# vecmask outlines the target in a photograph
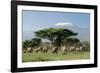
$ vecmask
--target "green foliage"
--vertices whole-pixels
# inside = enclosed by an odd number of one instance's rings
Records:
[[[39,46],[41,43],[41,39],[39,38],[34,38],[31,40],[32,46],[32,47]]]
[[[75,33],[72,31],[68,29],[58,28],[50,28],[41,30],[35,32],[35,36],[49,40],[53,43],[51,44],[54,44],[58,46],[62,45],[61,44],[61,41],[67,37],[74,36],[78,35],[76,34],[78,33]]]
[[[65,38],[62,42],[63,44],[72,45],[80,45],[80,40],[77,38]]]
[[[39,46],[41,43],[41,39],[39,38],[34,38],[31,40],[27,40],[23,41],[23,49],[27,49],[28,47],[32,47]]]
[[[29,46],[30,48],[32,44],[31,41],[27,40],[25,40],[24,42],[23,40],[22,46],[23,44],[23,49],[27,49]]]
[[[77,38],[66,38],[66,41],[69,42],[75,43],[74,42],[76,43],[81,41]]]

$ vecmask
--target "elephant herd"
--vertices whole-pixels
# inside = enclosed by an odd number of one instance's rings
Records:
[[[75,47],[77,46],[68,46],[70,47],[66,46],[68,47],[64,46],[59,47],[53,46],[40,46],[33,48],[32,47],[26,48],[28,49],[23,51],[25,54],[27,52],[32,53],[33,52],[38,54],[41,53],[46,53],[44,54],[48,53],[52,53],[55,54],[60,53],[64,53],[68,51],[70,52],[75,51],[82,51],[83,49],[83,47],[81,46]]]

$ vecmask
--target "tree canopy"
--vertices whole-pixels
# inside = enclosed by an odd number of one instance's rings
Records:
[[[30,40],[27,40],[23,41],[22,46],[23,44],[23,49],[27,49],[29,47],[35,47],[40,45],[41,43],[41,38],[34,38]]]
[[[31,40],[32,46],[32,47],[39,46],[41,43],[41,38],[34,38]]]
[[[82,45],[78,43],[80,43],[80,40],[77,38],[73,38],[69,37],[71,38],[66,38],[63,40],[63,44],[67,44],[67,46],[70,45],[76,45],[74,44]]]
[[[25,41],[24,40],[22,44],[23,48],[24,49],[28,49],[26,48],[31,47],[32,43],[30,42],[32,41],[26,40]]]
[[[49,40],[54,44],[58,46],[60,46],[62,40],[66,38],[66,37],[75,36],[78,34],[72,31],[72,30],[60,28],[48,28],[46,29],[40,30],[35,32],[35,36],[38,37],[43,38]]]

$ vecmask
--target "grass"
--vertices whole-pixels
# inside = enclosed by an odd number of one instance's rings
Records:
[[[22,61],[25,62],[32,62],[45,61],[51,61],[64,60],[76,60],[89,59],[90,57],[90,52],[67,52],[63,54],[58,53],[60,54],[56,54],[48,53],[46,54],[42,53],[36,54],[38,53],[23,53],[22,57]]]

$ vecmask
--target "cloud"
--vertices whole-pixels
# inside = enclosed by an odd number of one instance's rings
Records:
[[[60,23],[56,23],[55,26],[72,26],[72,23],[70,22],[58,22]]]

